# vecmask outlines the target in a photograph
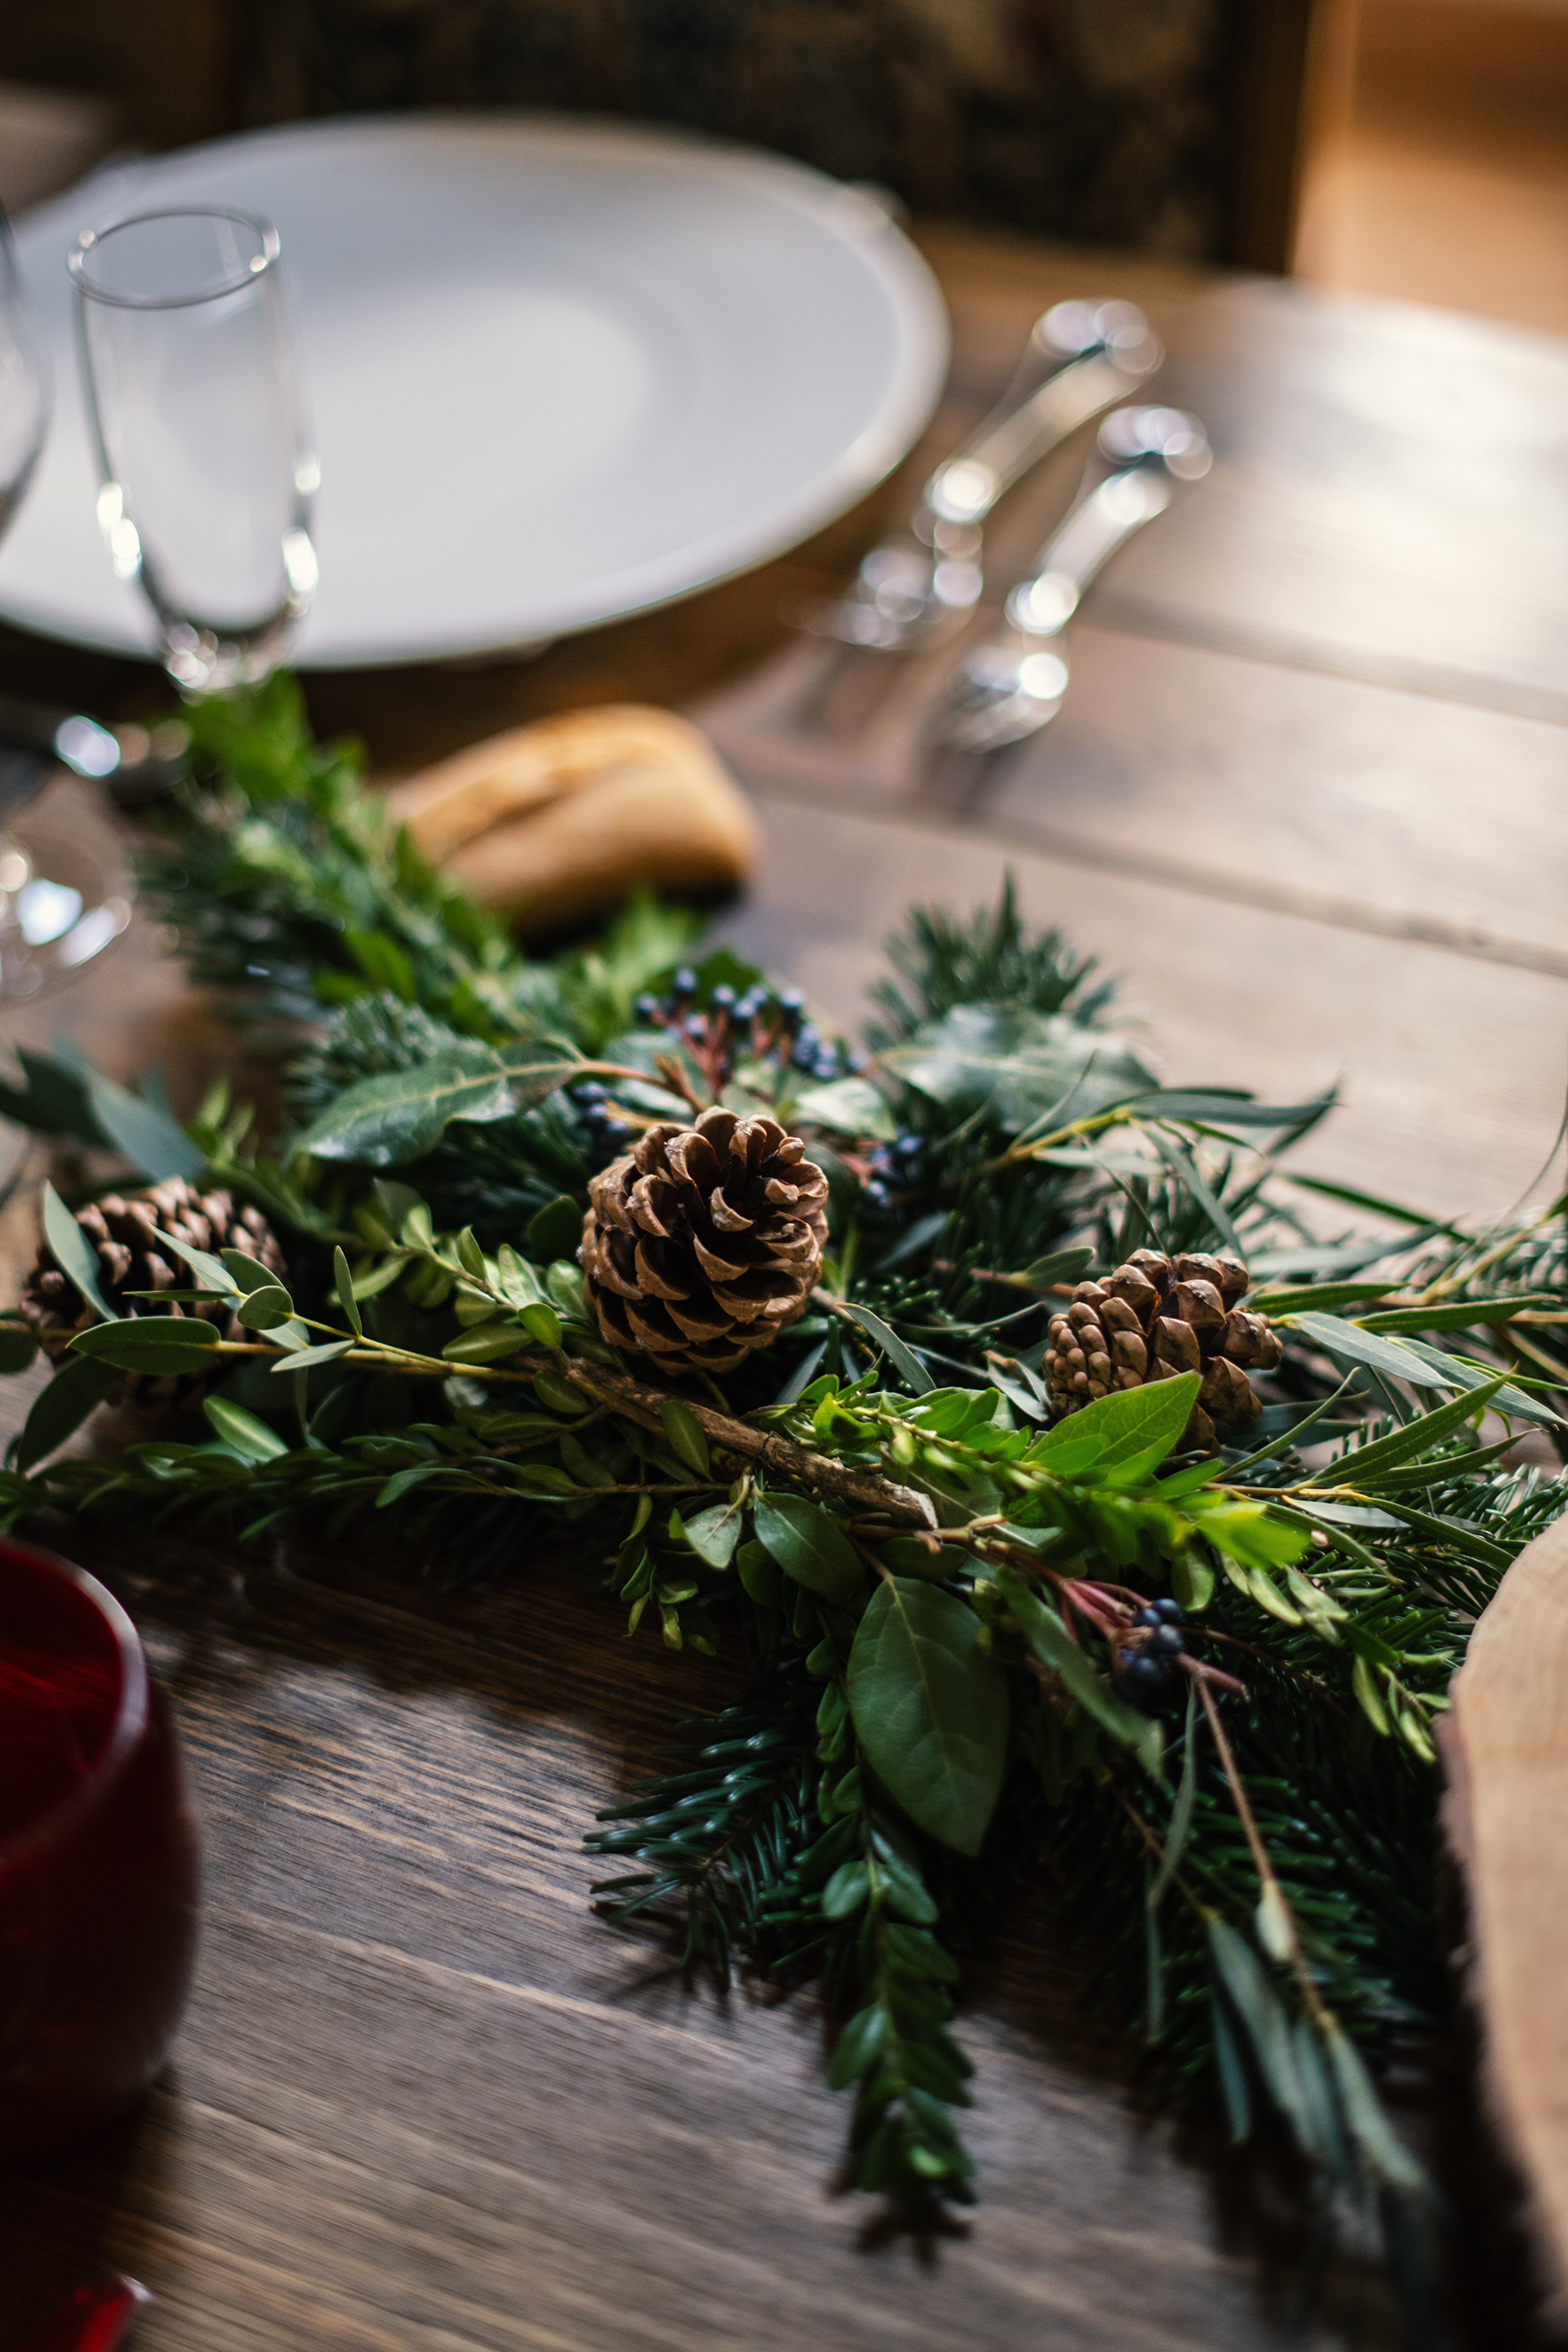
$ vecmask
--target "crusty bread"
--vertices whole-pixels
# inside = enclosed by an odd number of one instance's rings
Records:
[[[388,790],[385,804],[425,857],[446,867],[476,901],[535,935],[592,918],[638,889],[707,892],[737,886],[752,872],[757,851],[756,828],[747,803],[699,731],[670,711],[625,704],[565,714],[494,737]]]

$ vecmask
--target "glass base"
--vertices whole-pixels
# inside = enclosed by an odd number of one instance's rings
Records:
[[[63,777],[0,832],[0,1003],[28,1003],[68,982],[125,931],[132,917],[132,884],[121,845],[90,786]]]

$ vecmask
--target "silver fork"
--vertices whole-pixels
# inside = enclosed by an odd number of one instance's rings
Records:
[[[1198,480],[1210,469],[1212,456],[1204,428],[1194,415],[1175,409],[1141,406],[1116,411],[1105,420],[1079,498],[1037,559],[1034,573],[1013,589],[1005,602],[1004,628],[969,652],[933,727],[937,740],[955,749],[983,753],[1021,740],[1053,719],[1067,691],[1069,675],[1061,638],[1088,585],[1123,542],[1168,508],[1180,485]]]
[[[907,532],[881,543],[865,557],[856,581],[842,597],[815,609],[802,624],[809,632],[874,651],[901,653],[928,646],[961,625],[981,594],[983,521],[1008,488],[1081,424],[1136,389],[1163,362],[1163,348],[1138,308],[1121,300],[1085,299],[1058,303],[1037,321],[1009,390],[969,439],[940,466],[929,479]]]

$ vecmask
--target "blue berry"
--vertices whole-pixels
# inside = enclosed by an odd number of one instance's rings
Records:
[[[1133,1697],[1156,1696],[1167,1686],[1167,1670],[1163,1660],[1140,1654],[1124,1654],[1121,1664],[1120,1678],[1128,1694]]]
[[[865,1182],[862,1189],[862,1200],[865,1204],[875,1209],[886,1209],[891,1207],[891,1197],[885,1183],[880,1179],[874,1177]]]
[[[710,1006],[713,1013],[732,1011],[736,1004],[736,993],[733,988],[722,982],[710,992]]]
[[[1185,1613],[1182,1604],[1172,1596],[1163,1596],[1154,1601],[1150,1606],[1154,1618],[1166,1624],[1178,1625],[1185,1622]]]
[[[1156,1627],[1163,1622],[1152,1606],[1145,1606],[1136,1613],[1132,1623],[1139,1627]]]
[[[575,1099],[579,1104],[589,1105],[606,1099],[607,1090],[604,1085],[595,1081],[584,1081],[575,1088]]]
[[[1151,1635],[1145,1647],[1145,1654],[1159,1656],[1174,1656],[1182,1652],[1184,1645],[1183,1633],[1172,1624],[1160,1624]]]
[[[632,1131],[626,1122],[614,1118],[606,1118],[600,1123],[600,1133],[605,1141],[618,1143],[629,1137]]]
[[[698,983],[696,972],[689,967],[683,966],[674,973],[671,984],[672,994],[679,1000],[689,1000],[695,993]]]
[[[897,1136],[891,1149],[898,1158],[907,1162],[917,1160],[923,1150],[923,1139],[912,1132],[903,1131]]]
[[[791,988],[781,992],[778,999],[779,1009],[785,1024],[792,1028],[798,1025],[805,1003],[805,992],[798,989]]]
[[[658,997],[653,992],[644,991],[637,995],[634,1001],[633,1011],[635,1018],[642,1024],[651,1024],[661,1008]]]
[[[817,1055],[813,1065],[813,1075],[820,1081],[832,1081],[839,1076],[839,1066],[837,1054],[829,1050]]]

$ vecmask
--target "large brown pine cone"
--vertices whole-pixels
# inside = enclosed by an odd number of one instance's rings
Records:
[[[826,1227],[827,1178],[805,1157],[805,1144],[767,1117],[743,1118],[717,1106],[702,1112],[690,1129],[663,1124],[647,1129],[631,1153],[614,1161],[592,1181],[581,1254],[586,1291],[605,1338],[620,1349],[652,1357],[663,1370],[720,1372],[732,1369],[801,1315],[819,1276]]]
[[[1250,1287],[1247,1269],[1234,1259],[1194,1253],[1171,1257],[1142,1249],[1108,1277],[1079,1285],[1068,1307],[1051,1319],[1045,1372],[1048,1401],[1059,1418],[1117,1389],[1127,1389],[1194,1370],[1204,1375],[1199,1396],[1183,1436],[1185,1445],[1211,1447],[1217,1433],[1238,1433],[1262,1410],[1247,1372],[1269,1370],[1281,1360],[1282,1343],[1264,1315],[1242,1311],[1236,1304]]]
[[[158,1232],[173,1234],[189,1245],[216,1255],[226,1247],[236,1248],[283,1277],[286,1271],[284,1257],[270,1226],[255,1207],[237,1204],[226,1190],[201,1195],[177,1176],[129,1198],[112,1194],[79,1211],[76,1221],[96,1254],[99,1287],[106,1304],[121,1316],[157,1314],[195,1317],[218,1325],[226,1340],[249,1337],[222,1301],[165,1307],[130,1295],[137,1291],[189,1289],[196,1278],[176,1253],[161,1243]],[[44,1352],[56,1360],[64,1355],[73,1336],[98,1320],[45,1245],[26,1282],[19,1310],[35,1329]],[[110,1404],[143,1407],[188,1406],[198,1402],[213,1383],[206,1374],[153,1376],[126,1372],[109,1396]]]

